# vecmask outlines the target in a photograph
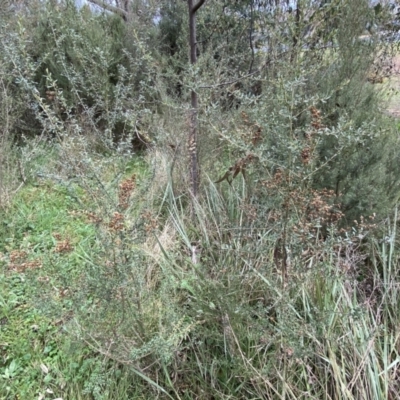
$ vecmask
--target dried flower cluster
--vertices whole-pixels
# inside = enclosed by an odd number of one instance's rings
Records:
[[[68,214],[78,218],[86,217],[89,223],[99,224],[104,220],[94,212],[72,210],[74,211],[69,211]],[[61,236],[57,237],[56,235],[60,235],[56,233],[53,233],[53,235],[57,240],[61,240]]]
[[[311,125],[313,129],[313,133],[317,133],[315,132],[317,131],[324,128],[324,126],[322,123],[322,118],[320,110],[319,111],[316,107],[312,106],[313,107],[310,107],[311,116],[312,120]]]
[[[90,223],[98,224],[102,222],[103,220],[102,218],[93,212],[86,212],[85,214]]]
[[[55,239],[61,241],[62,239],[62,238],[61,234],[57,232],[53,232],[52,235]]]
[[[294,232],[307,235],[315,232],[316,221],[318,226],[324,226],[337,223],[341,220],[343,216],[336,193],[332,190],[325,189],[319,190],[313,190],[306,187],[296,186],[290,185],[287,174],[278,169],[271,180],[266,180],[261,183],[265,187],[271,195],[275,194],[279,192],[283,196],[281,209],[271,211],[269,217],[269,221],[280,221],[287,213],[296,215],[297,222],[293,229]]]
[[[248,219],[248,220],[253,222],[257,220],[258,217],[257,210],[256,206],[255,206],[251,204],[242,204],[240,208],[245,214]]]
[[[43,263],[39,260],[38,260],[27,261],[28,254],[24,251],[18,250],[13,250],[10,254],[8,268],[9,270],[17,272],[24,272],[28,269],[32,269],[41,268]]]
[[[158,229],[158,223],[157,219],[151,211],[145,211],[142,216],[143,216],[144,221],[144,228],[147,234],[149,234],[153,232]]]
[[[64,239],[66,240],[62,240],[57,243],[54,251],[57,253],[67,253],[73,251],[73,247],[68,239]]]
[[[286,174],[279,168],[273,173],[272,179],[262,180],[261,185],[267,189],[272,190],[274,190],[279,189],[284,182],[287,183],[288,178]]]
[[[303,164],[309,164],[311,159],[311,151],[312,151],[310,147],[307,146],[303,148],[301,152],[301,159]]]
[[[55,247],[54,251],[57,253],[67,253],[73,251],[73,247],[71,244],[69,239],[63,239],[61,234],[57,232],[53,232],[52,235],[57,241],[56,247]]]
[[[9,269],[14,271],[17,272],[24,272],[28,269],[32,269],[41,268],[42,266],[42,262],[39,260],[35,260],[33,261],[29,261],[18,264],[14,264],[10,263],[8,267]]]
[[[18,263],[26,259],[27,255],[28,254],[24,251],[18,250],[12,250],[10,254],[10,262],[13,263]]]
[[[332,190],[325,189],[321,190],[313,190],[312,195],[307,208],[307,216],[308,220],[313,221],[318,220],[324,224],[329,223],[335,223],[339,221],[343,216],[343,214],[340,210],[338,205],[334,204],[336,199],[336,193]]]
[[[114,232],[122,231],[124,228],[124,215],[118,212],[114,212],[111,220],[108,225],[109,229]]]
[[[134,173],[131,178],[125,179],[119,186],[118,199],[119,197],[119,208],[124,210],[124,209],[128,208],[129,203],[129,199],[136,185],[136,176]]]

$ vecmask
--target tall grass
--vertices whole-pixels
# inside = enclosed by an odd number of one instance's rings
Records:
[[[188,259],[167,258],[171,271],[186,292],[185,313],[198,323],[185,342],[187,364],[183,381],[189,380],[193,399],[206,386],[216,398],[359,399],[396,398],[399,394],[397,370],[398,359],[398,318],[396,314],[398,291],[397,279],[396,222],[386,224],[387,237],[380,242],[371,237],[362,243],[355,236],[346,240],[339,237],[331,237],[303,259],[292,259],[286,283],[282,281],[282,275],[273,263],[274,243],[268,239],[268,226],[264,234],[249,235],[249,228],[239,226],[244,217],[238,203],[232,207],[233,192],[229,201],[223,201],[211,184],[204,206],[198,206],[199,231],[194,234],[190,223],[174,206],[171,213],[176,229],[189,253],[191,242],[201,241],[201,261],[194,263]]]

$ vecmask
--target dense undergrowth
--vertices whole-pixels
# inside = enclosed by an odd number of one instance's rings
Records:
[[[193,220],[167,187],[163,203],[149,203],[148,181],[154,179],[143,161],[132,162],[115,158],[92,162],[102,174],[97,176],[96,191],[82,179],[60,182],[61,170],[57,176],[50,173],[51,162],[40,159],[36,170],[46,170],[18,191],[9,205],[2,210],[1,257],[1,395],[5,398],[72,398],[76,399],[151,398],[319,398],[395,398],[399,392],[398,381],[398,246],[396,231],[397,212],[383,222],[367,221],[339,234],[332,224],[328,234],[318,237],[318,220],[305,239],[293,232],[287,236],[301,244],[299,252],[291,243],[291,253],[283,264],[283,255],[278,253],[273,224],[263,227],[247,225],[252,215],[242,204],[248,192],[243,178],[222,191],[210,182],[196,211],[197,220]]]
[[[384,66],[398,45],[384,43],[371,33],[367,40],[361,39],[368,25],[384,26],[385,9],[371,8],[365,0],[342,0],[317,7],[315,2],[301,2],[294,14],[283,8],[238,2],[230,6],[218,1],[203,8],[198,20],[199,58],[196,68],[189,65],[183,39],[188,35],[181,3],[161,2],[158,8],[149,3],[125,23],[118,15],[94,13],[88,7],[78,10],[72,2],[35,2],[19,12],[19,21],[6,16],[0,26],[0,271],[0,398],[9,399],[361,399],[396,399],[400,396],[399,353],[399,275],[398,200],[400,193],[399,135],[397,122],[383,113],[385,93],[370,82],[386,79]],[[192,89],[199,91],[199,156],[202,178],[200,195],[194,199],[189,192],[185,139],[188,128],[189,95]],[[257,31],[249,38],[242,32]]]

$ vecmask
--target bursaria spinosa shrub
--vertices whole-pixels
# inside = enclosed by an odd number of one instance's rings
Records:
[[[14,84],[25,102],[27,124],[35,129],[30,133],[40,133],[44,131],[52,135],[74,133],[94,134],[101,140],[109,144],[137,136],[140,119],[142,126],[150,107],[156,103],[157,91],[148,84],[154,81],[155,74],[146,54],[146,47],[140,34],[134,26],[128,33],[126,25],[120,17],[104,13],[94,14],[86,7],[79,9],[69,0],[55,6],[50,3],[41,3],[21,15],[25,24],[19,26],[10,23],[3,31],[3,60],[14,80]],[[129,40],[129,52],[127,44]]]
[[[275,179],[281,179],[282,191],[294,194],[300,190],[329,192],[331,200],[341,210],[341,225],[350,225],[362,215],[366,217],[375,213],[382,216],[392,207],[399,195],[399,170],[396,163],[398,157],[395,153],[399,140],[397,132],[383,112],[385,104],[382,94],[368,79],[373,63],[379,62],[379,56],[387,45],[372,34],[367,40],[361,39],[367,27],[376,20],[376,15],[366,2],[360,1],[344,1],[335,9],[330,2],[322,9],[315,9],[314,18],[321,18],[314,31],[307,28],[311,23],[306,14],[300,13],[297,18],[288,17],[287,24],[275,27],[276,38],[280,38],[278,46],[265,49],[265,58],[259,61],[259,73],[241,80],[249,87],[257,81],[261,89],[257,95],[242,93],[237,107],[230,110],[231,119],[220,118],[211,107],[207,110],[214,119],[213,128],[231,150],[233,161],[252,154],[257,162],[252,163],[252,175],[251,179],[253,202],[266,210],[279,209],[290,200],[279,191],[272,193],[264,189]],[[288,32],[300,32],[295,41]]]

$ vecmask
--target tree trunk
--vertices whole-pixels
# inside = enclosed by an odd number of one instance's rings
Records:
[[[198,197],[200,179],[198,161],[197,138],[197,123],[198,101],[198,97],[196,91],[192,89],[191,96],[191,108],[189,116],[189,122],[190,126],[189,128],[188,145],[190,169],[190,179],[192,202]],[[193,66],[197,60],[197,50],[196,27],[196,13],[200,7],[204,4],[205,0],[199,0],[197,4],[194,4],[194,0],[188,0],[189,14],[189,29],[190,35],[189,39],[190,49],[190,61]]]

